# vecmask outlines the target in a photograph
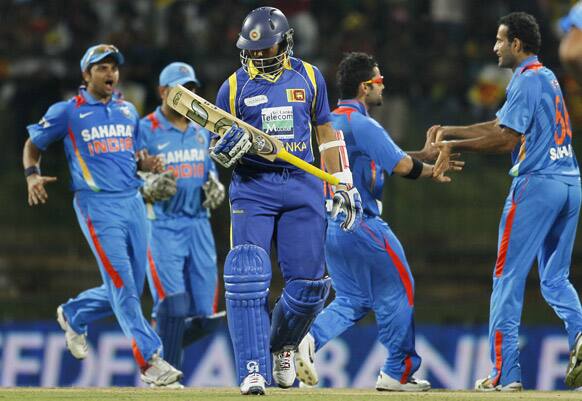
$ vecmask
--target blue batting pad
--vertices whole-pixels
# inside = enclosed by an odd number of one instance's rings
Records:
[[[331,279],[328,277],[317,280],[311,280],[299,279],[293,280],[287,283],[284,289],[281,297],[274,308],[272,316],[271,345],[271,351],[275,353],[280,351],[285,348],[296,349],[298,345],[309,329],[317,314],[321,312],[323,308],[331,286]]]
[[[227,256],[224,268],[225,293],[228,325],[234,351],[239,383],[249,374],[259,372],[269,384],[272,376],[271,359],[269,348],[269,334],[270,328],[268,308],[268,296],[271,277],[271,267],[269,257],[265,250],[255,245],[246,244],[234,247]]]
[[[181,369],[183,353],[182,341],[185,327],[184,321],[188,313],[190,301],[188,294],[184,293],[177,293],[166,296],[158,305],[157,310],[157,331],[162,341],[164,353],[163,354],[165,360],[177,369]]]

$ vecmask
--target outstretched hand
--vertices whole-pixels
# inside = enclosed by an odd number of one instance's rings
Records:
[[[164,172],[165,168],[164,162],[161,157],[154,155],[150,155],[146,149],[142,149],[137,154],[139,165],[139,169],[145,172],[160,173]]]
[[[447,183],[451,181],[451,178],[445,175],[446,172],[451,171],[457,172],[462,170],[466,162],[457,159],[460,155],[460,153],[452,153],[452,146],[450,142],[444,141],[435,143],[435,145],[439,151],[437,159],[434,165],[433,174],[433,179],[439,182]]]
[[[45,184],[57,181],[57,177],[47,176],[42,176],[37,174],[33,174],[26,178],[27,182],[28,196],[28,205],[33,206],[37,205],[40,203],[44,204],[48,199],[48,195],[44,187]]]

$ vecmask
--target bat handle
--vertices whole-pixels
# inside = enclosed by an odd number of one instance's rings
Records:
[[[339,179],[336,177],[312,165],[288,152],[285,149],[281,148],[277,154],[276,157],[289,163],[307,172],[332,185],[336,185],[339,184]]]

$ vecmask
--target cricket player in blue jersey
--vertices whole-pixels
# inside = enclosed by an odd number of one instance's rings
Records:
[[[330,286],[330,280],[324,276],[324,247],[325,227],[323,183],[313,176],[282,161],[269,162],[252,154],[251,143],[248,132],[234,126],[212,147],[211,156],[226,168],[235,164],[230,189],[232,248],[226,259],[224,275],[228,323],[234,350],[241,394],[264,394],[266,385],[273,377],[277,385],[284,388],[292,386],[295,380],[294,352],[316,316],[323,308]],[[334,213],[343,212],[342,228],[349,230],[356,226],[361,212],[361,202],[352,180],[345,153],[345,145],[331,125],[326,85],[321,73],[313,65],[291,56],[293,42],[291,29],[284,14],[276,8],[260,7],[249,13],[245,19],[237,43],[243,65],[222,84],[217,97],[217,105],[250,124],[281,140],[287,151],[308,162],[313,162],[311,135],[315,131],[321,154],[329,172],[336,175],[341,183],[335,187]],[[276,247],[279,264],[285,284],[282,294],[275,306],[269,322],[268,296],[271,277],[270,249],[273,240]],[[272,371],[271,352],[275,358]]]
[[[569,116],[559,84],[553,72],[541,64],[537,56],[541,43],[538,24],[532,15],[520,12],[510,14],[500,19],[494,50],[499,60],[499,67],[513,69],[513,75],[506,92],[506,100],[493,121],[462,127],[432,127],[441,150],[434,174],[439,174],[442,162],[446,162],[451,151],[465,151],[511,153],[513,164],[509,172],[513,179],[500,222],[497,259],[493,274],[493,291],[491,296],[489,330],[491,359],[493,366],[489,376],[476,382],[475,388],[479,391],[520,391],[522,387],[519,359],[518,336],[526,279],[533,262],[537,258],[542,296],[564,322],[572,354],[566,377],[566,383],[571,386],[581,386],[582,310],[578,295],[568,278],[581,201],[580,177],[578,165],[572,147],[572,135]]]
[[[28,187],[29,204],[34,205],[47,202],[47,195],[44,185],[57,178],[42,176],[40,172],[41,152],[54,142],[63,141],[71,175],[74,195],[74,208],[81,228],[97,260],[104,285],[83,292],[59,307],[57,311],[58,322],[65,333],[67,347],[78,360],[87,357],[87,327],[89,323],[114,314],[126,336],[130,339],[135,359],[141,370],[141,379],[152,386],[167,386],[179,380],[183,374],[162,359],[162,343],[143,315],[140,303],[140,297],[145,279],[147,236],[144,204],[138,189],[142,183],[137,174],[135,143],[138,132],[139,116],[132,104],[123,100],[115,89],[119,79],[119,65],[123,63],[123,56],[114,45],[100,44],[89,48],[79,63],[86,86],[81,87],[77,96],[52,105],[39,122],[28,126],[29,138],[24,146],[23,161]],[[156,171],[164,165],[149,156],[145,161]]]
[[[579,1],[573,6],[568,15],[561,19],[560,25],[565,34],[560,43],[559,54],[561,61],[563,65],[574,79],[582,86],[582,1]]]
[[[353,174],[354,184],[361,196],[364,211],[362,223],[351,233],[346,233],[333,219],[328,221],[325,251],[327,266],[337,296],[316,318],[311,329],[299,346],[295,359],[298,379],[309,385],[318,384],[318,377],[314,367],[314,353],[328,342],[352,326],[371,311],[375,313],[378,326],[378,339],[387,349],[389,355],[379,374],[376,386],[377,390],[400,391],[425,391],[430,389],[430,382],[413,377],[422,361],[415,350],[414,309],[414,281],[401,244],[386,222],[381,219],[381,201],[384,182],[383,173],[399,175],[409,179],[433,178],[433,166],[420,160],[436,157],[436,149],[431,146],[432,138],[428,138],[422,151],[405,153],[393,141],[387,132],[368,113],[370,109],[382,104],[383,78],[374,57],[364,53],[348,53],[338,67],[337,80],[341,98],[332,118],[334,127],[343,133]],[[460,170],[464,163],[452,160],[453,169]],[[449,182],[450,178],[443,175],[435,178],[438,182]]]
[[[167,101],[170,89],[178,84],[193,90],[200,85],[192,66],[181,62],[174,62],[163,68],[159,78],[159,93],[162,100],[162,105],[141,120],[138,148],[147,150],[149,154],[161,157],[166,167],[177,180],[177,193],[168,200],[148,205],[152,234],[148,274],[148,279],[154,302],[154,313],[157,331],[164,345],[164,359],[180,370],[182,363],[183,341],[191,342],[192,336],[204,326],[208,330],[211,321],[215,323],[220,320],[210,317],[217,312],[218,291],[216,251],[209,219],[209,209],[214,209],[224,200],[225,194],[224,186],[219,182],[215,166],[208,154],[210,134],[207,130],[191,122],[168,106]]]

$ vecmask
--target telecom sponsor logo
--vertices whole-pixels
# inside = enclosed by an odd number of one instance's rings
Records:
[[[292,106],[283,106],[281,107],[264,108],[261,112],[262,124],[262,131],[280,139],[293,139],[294,135],[293,130],[294,126],[293,117],[293,110]]]

